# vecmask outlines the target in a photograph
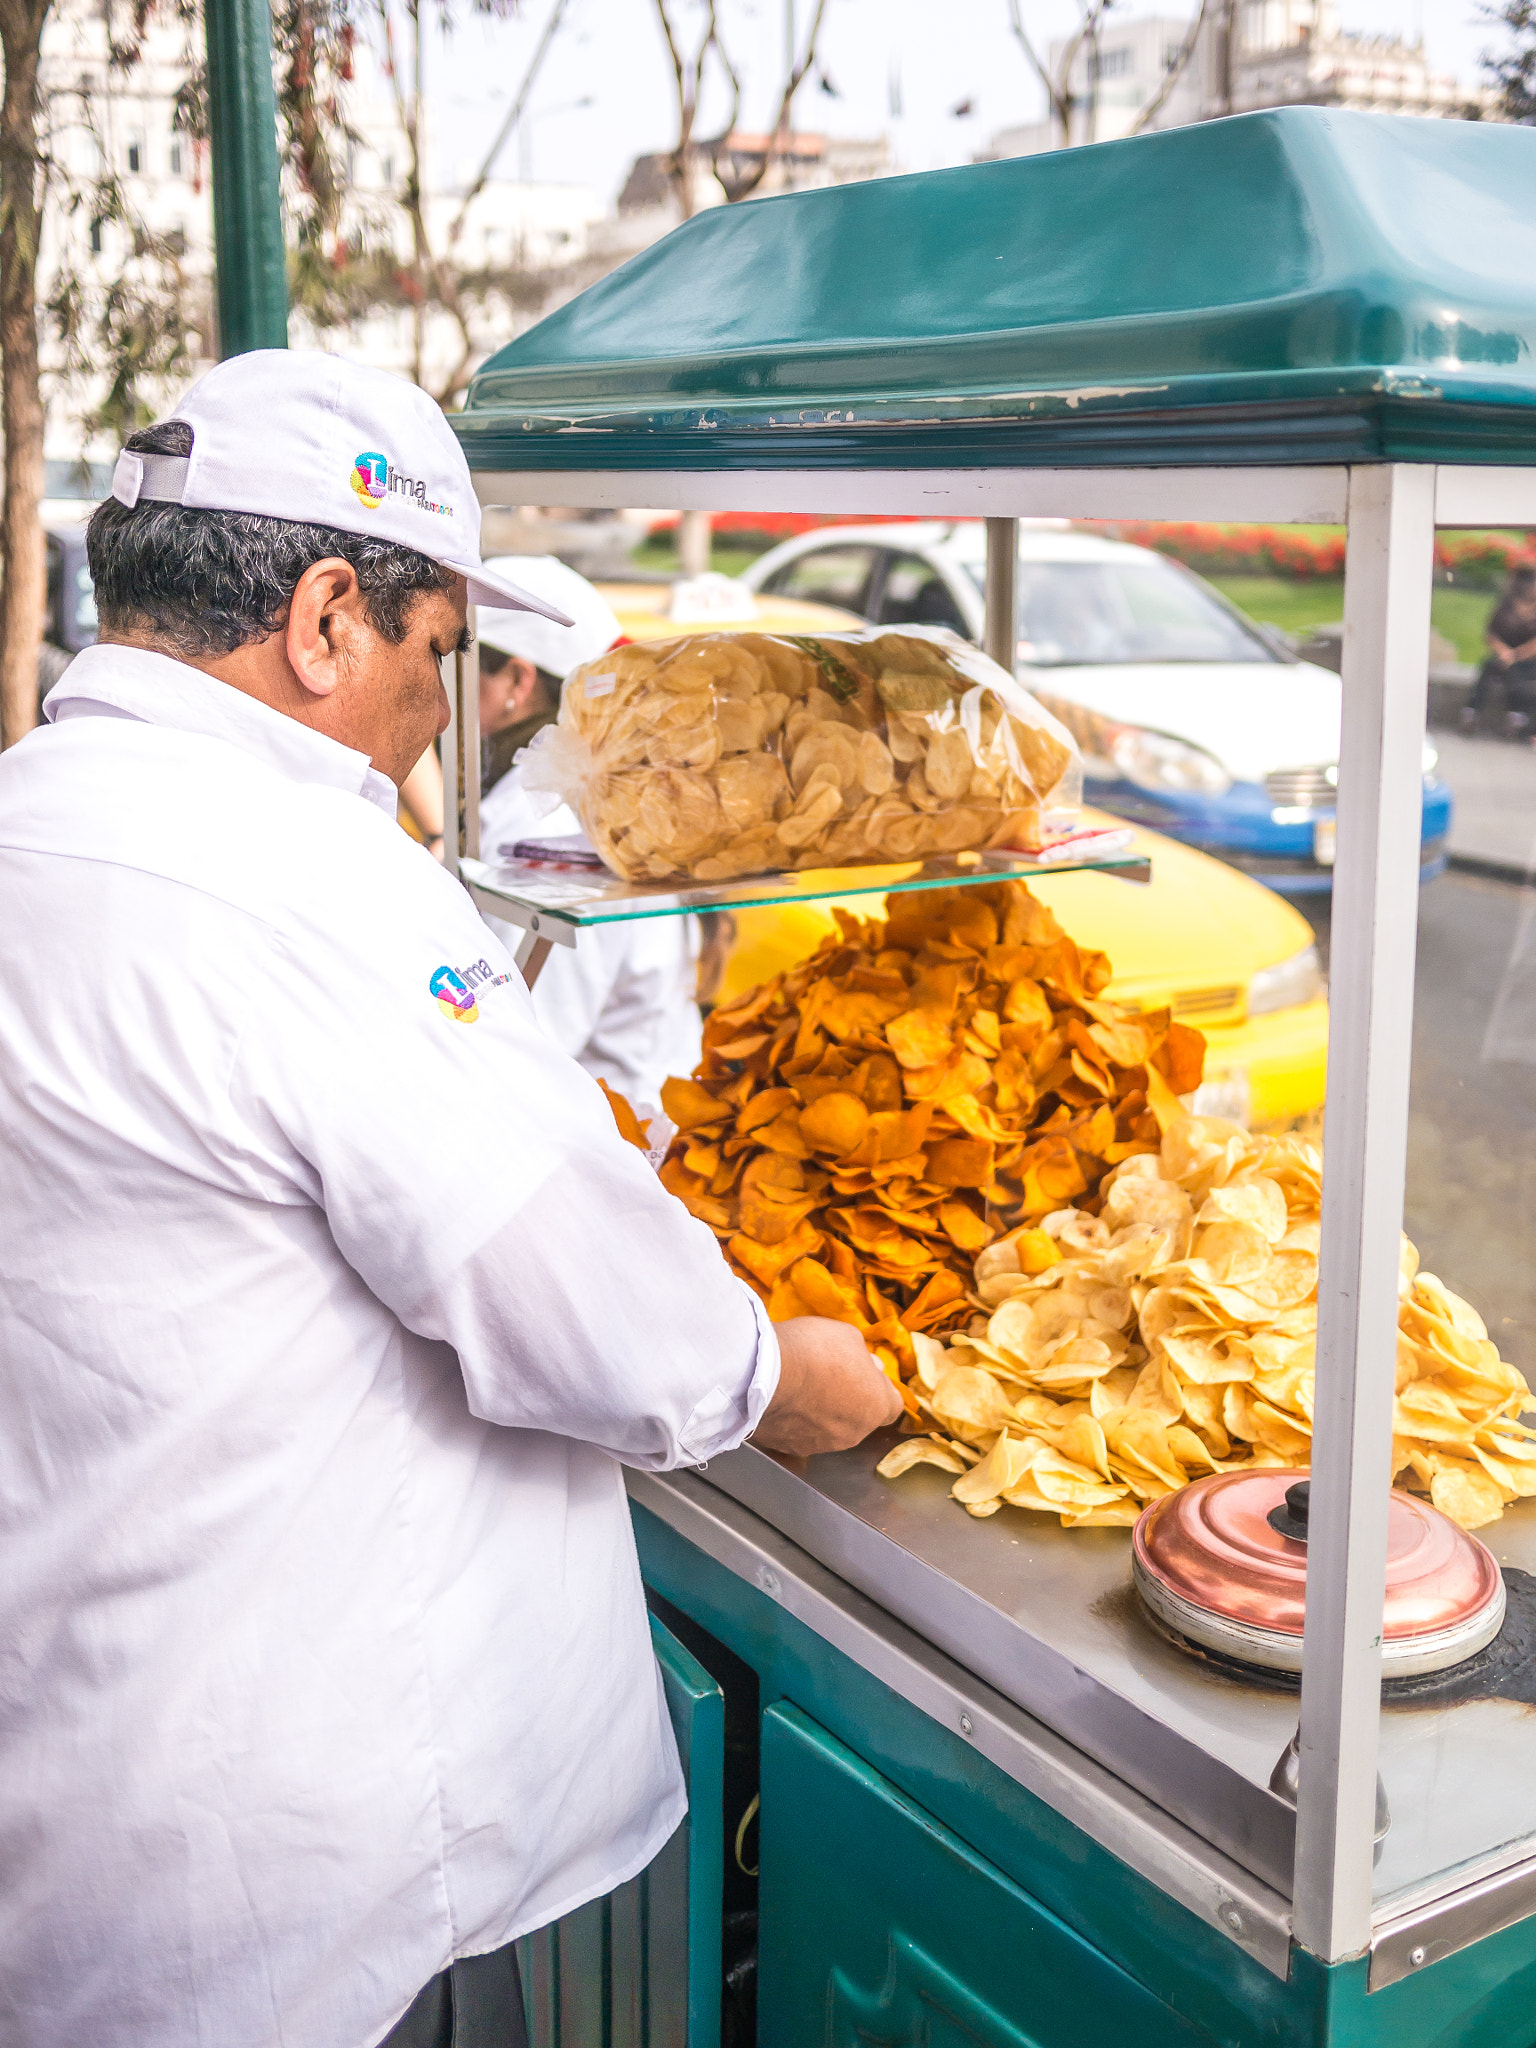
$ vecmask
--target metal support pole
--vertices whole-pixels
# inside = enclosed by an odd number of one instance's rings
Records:
[[[986,518],[985,609],[984,644],[986,653],[1011,675],[1015,673],[1017,657],[1017,621],[1016,588],[1019,524],[1017,518]]]
[[[288,310],[272,64],[271,19],[268,0],[206,0],[205,13],[219,348],[222,358],[258,349],[286,347]]]
[[[478,643],[472,640],[468,653],[451,655],[442,664],[450,715],[440,743],[444,791],[444,864],[450,874],[459,877],[462,857],[479,858],[480,761]]]
[[[529,989],[535,985],[552,950],[554,942],[550,938],[541,937],[530,930],[519,944],[513,960]]]
[[[1432,464],[1354,467],[1349,487],[1337,859],[1333,894],[1331,1016],[1327,1078],[1327,1170],[1324,1184],[1294,1892],[1297,1942],[1328,1962],[1363,1952],[1370,1936],[1383,1614],[1401,1222],[1403,1213],[1421,838],[1422,774],[1433,557],[1435,470]]]

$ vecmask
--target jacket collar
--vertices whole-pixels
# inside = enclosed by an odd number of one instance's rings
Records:
[[[293,782],[329,785],[363,797],[395,817],[398,804],[397,786],[374,768],[368,757],[292,719],[227,684],[165,654],[114,644],[98,644],[80,651],[44,701],[44,714],[52,723],[85,715],[115,715],[223,741],[258,759]]]

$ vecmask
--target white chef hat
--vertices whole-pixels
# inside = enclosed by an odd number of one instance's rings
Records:
[[[499,576],[509,577],[544,601],[547,610],[569,615],[570,627],[555,626],[532,612],[482,608],[477,617],[477,637],[488,647],[525,660],[561,679],[577,666],[606,652],[623,635],[620,623],[609,604],[587,579],[552,556],[499,556],[485,566]]]
[[[113,496],[130,508],[143,499],[323,525],[405,546],[467,577],[471,604],[535,611],[562,629],[569,623],[563,610],[487,571],[480,559],[480,510],[463,452],[437,403],[418,387],[393,374],[318,351],[261,350],[229,358],[194,383],[171,416],[193,428],[192,452],[184,457],[124,450],[114,471]]]

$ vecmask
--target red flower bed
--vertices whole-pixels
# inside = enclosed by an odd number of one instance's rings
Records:
[[[1344,572],[1345,540],[1342,532],[1317,535],[1282,526],[1199,523],[1128,522],[1105,527],[1114,537],[1164,553],[1205,575],[1270,575],[1295,580],[1340,577]],[[1435,547],[1436,568],[1471,583],[1497,584],[1515,564],[1536,561],[1536,536],[1489,534],[1439,537]]]
[[[1169,555],[1202,574],[1273,576],[1296,580],[1340,577],[1344,570],[1345,542],[1342,530],[1316,535],[1285,526],[1142,521],[1094,524],[1097,531]],[[1536,562],[1536,535],[1445,535],[1436,542],[1436,568],[1471,584],[1496,585],[1516,563]],[[710,518],[717,536],[754,536],[770,544],[826,526],[912,523],[905,515],[834,515],[721,511]],[[649,530],[654,536],[675,529],[679,514],[656,518]]]
[[[1536,562],[1536,535],[1488,535],[1446,536],[1436,540],[1436,565],[1470,584],[1495,585],[1516,565]]]
[[[1120,522],[1109,529],[1115,537],[1170,555],[1202,574],[1272,575],[1295,579],[1334,577],[1343,573],[1344,545],[1343,535],[1314,536],[1281,526],[1204,523]]]
[[[774,543],[826,526],[890,523],[914,523],[903,515],[826,515],[756,512],[717,512],[710,515],[712,531],[717,535],[750,535],[767,537]],[[680,514],[670,513],[654,519],[647,530],[654,536],[673,531],[679,523]]]

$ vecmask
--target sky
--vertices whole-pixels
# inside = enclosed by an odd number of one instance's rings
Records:
[[[1007,0],[829,0],[819,55],[836,98],[808,80],[795,103],[797,127],[857,137],[889,134],[899,169],[922,170],[968,161],[996,129],[1041,117],[1044,98],[1008,28]],[[496,175],[587,185],[611,201],[636,154],[668,146],[676,134],[675,91],[652,0],[568,0],[567,14],[540,72],[523,133],[505,145]],[[458,23],[428,53],[427,88],[432,110],[433,183],[459,183],[474,173],[516,91],[554,0],[522,0],[512,19],[488,19],[470,14],[471,0],[452,0]],[[1340,0],[1341,23],[1348,30],[1424,37],[1435,68],[1476,83],[1479,56],[1497,37],[1479,18],[1478,0]],[[815,0],[720,0],[720,13],[744,88],[741,126],[768,126],[783,79],[787,4],[795,7],[802,36]],[[1025,22],[1042,42],[1076,20],[1075,0],[1021,0]],[[1158,13],[1181,19],[1183,5],[1121,0],[1120,18]],[[672,13],[696,40],[701,0],[671,0]],[[700,128],[707,134],[725,117],[719,92],[706,96]]]

